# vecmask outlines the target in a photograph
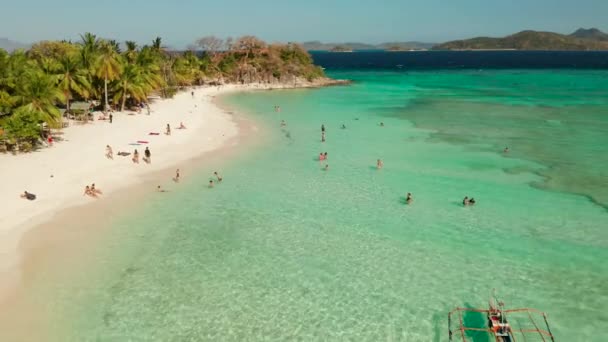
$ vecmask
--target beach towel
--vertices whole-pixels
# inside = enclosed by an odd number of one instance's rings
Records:
[[[142,140],[138,141],[136,142],[138,143],[143,144],[147,144],[150,142],[146,141],[140,141]]]
[[[135,146],[139,146],[142,144],[138,143],[131,143],[128,145]]]
[[[160,133],[156,132],[150,132],[149,135],[160,135]]]

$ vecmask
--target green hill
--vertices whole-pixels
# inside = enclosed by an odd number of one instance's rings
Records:
[[[600,37],[595,30],[590,36],[588,30],[584,32],[580,30],[570,35],[566,35],[550,32],[544,32],[527,30],[502,38],[480,37],[464,40],[459,40],[447,42],[434,47],[437,50],[484,50],[503,49],[526,50],[608,50],[608,42],[595,38],[589,36]],[[584,39],[579,37],[585,35]],[[599,33],[603,34],[601,31],[597,30]]]

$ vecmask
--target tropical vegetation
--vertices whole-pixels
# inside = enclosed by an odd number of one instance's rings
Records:
[[[294,44],[268,44],[252,36],[224,40],[211,36],[200,38],[185,52],[170,51],[164,47],[160,38],[156,38],[149,45],[139,46],[134,41],[127,41],[121,44],[116,41],[101,39],[90,33],[84,33],[78,42],[60,41],[45,41],[34,44],[28,51],[18,50],[10,54],[0,48],[0,149],[7,151],[28,151],[36,147],[49,129],[62,127],[65,116],[72,114],[71,105],[74,101],[84,101],[94,103],[104,112],[111,109],[120,110],[147,103],[152,94],[170,98],[180,88],[206,84],[241,83],[291,83],[301,81],[311,81],[324,76],[322,69],[314,65],[311,57],[301,46]],[[88,115],[81,115],[81,120],[86,121]]]

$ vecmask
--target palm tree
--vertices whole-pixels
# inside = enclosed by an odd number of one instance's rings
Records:
[[[16,88],[16,94],[15,98],[20,110],[22,109],[37,113],[41,120],[54,127],[60,122],[61,116],[56,104],[63,101],[64,96],[60,89],[56,86],[56,83],[52,76],[47,75],[39,71],[29,71],[26,78],[22,78]]]
[[[96,76],[104,80],[104,90],[105,98],[104,113],[108,110],[109,106],[108,101],[108,81],[116,80],[120,76],[121,70],[121,65],[119,61],[119,55],[111,44],[107,42],[103,42],[100,47],[100,52],[95,64]]]
[[[96,55],[99,49],[99,41],[96,36],[90,33],[86,33],[83,35],[81,35],[81,43],[82,47],[81,52],[81,61],[84,67],[89,69],[93,67],[94,63],[95,63]]]
[[[133,41],[126,41],[125,44],[127,48],[127,49],[124,54],[126,59],[128,63],[134,63],[137,57],[138,52],[137,49],[137,44]]]
[[[74,54],[68,54],[61,58],[58,63],[57,75],[58,85],[64,95],[68,113],[70,110],[70,101],[73,97],[73,92],[85,98],[89,98],[89,91],[91,86],[85,70],[80,67],[80,61],[78,56]]]
[[[148,88],[144,78],[140,69],[137,65],[131,64],[126,64],[114,90],[114,101],[115,103],[121,100],[121,111],[124,111],[125,104],[128,97],[129,97],[137,101],[141,101],[146,99]]]

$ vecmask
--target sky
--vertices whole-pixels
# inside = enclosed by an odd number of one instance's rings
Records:
[[[159,35],[168,47],[183,48],[201,36],[214,35],[224,38],[230,36],[253,35],[271,42],[300,42],[314,40],[326,42],[354,42],[377,43],[395,41],[441,42],[478,36],[503,36],[526,29],[570,33],[580,27],[595,27],[608,32],[608,0],[347,0],[95,0],[0,0],[0,37],[26,43],[42,40],[67,39],[77,40],[80,33],[91,32],[101,37],[119,40],[133,40],[145,44]]]

